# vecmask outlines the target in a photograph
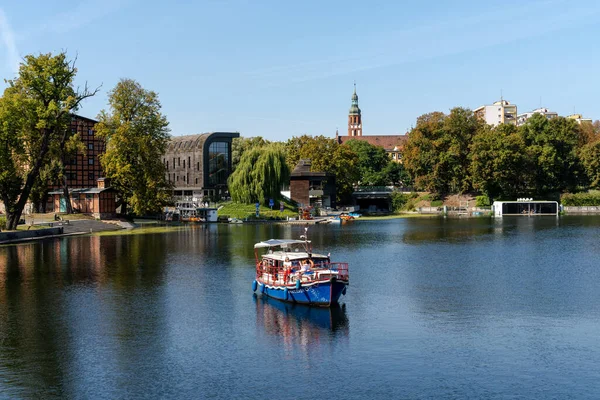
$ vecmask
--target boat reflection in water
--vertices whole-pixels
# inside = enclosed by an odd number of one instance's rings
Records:
[[[268,335],[279,337],[283,339],[286,350],[299,346],[304,350],[317,347],[321,344],[330,344],[348,338],[349,330],[349,324],[344,305],[334,304],[327,308],[313,307],[305,305],[286,302],[255,294],[254,299],[256,307],[257,326],[262,327]]]

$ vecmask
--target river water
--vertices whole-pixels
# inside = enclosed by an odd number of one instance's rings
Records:
[[[315,249],[332,253],[332,260],[350,262],[350,287],[341,307],[326,309],[294,306],[252,295],[254,242],[271,238],[298,238],[304,227],[284,225],[200,225],[169,233],[140,235],[75,237],[32,244],[0,247],[0,398],[291,398],[295,399],[484,398],[599,398],[600,386],[600,217],[519,217],[500,220],[423,218],[356,222],[340,226],[314,226],[308,230]]]

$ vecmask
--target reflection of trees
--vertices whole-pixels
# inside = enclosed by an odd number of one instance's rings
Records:
[[[421,218],[417,219],[406,219],[406,228],[402,238],[405,243],[415,244],[421,242],[457,242],[481,240],[482,235],[494,234],[493,220],[489,218],[464,218],[466,219],[450,218],[445,219],[439,218]]]
[[[49,241],[29,245],[11,246],[0,249],[0,370],[5,371],[2,390],[14,390],[14,397],[46,397],[49,393],[61,397],[70,397],[84,389],[88,390],[108,375],[122,372],[118,368],[140,365],[149,357],[161,357],[163,345],[162,334],[166,329],[164,302],[161,293],[147,288],[160,286],[164,275],[167,240],[165,235],[83,237]],[[110,341],[116,339],[118,344],[114,353],[105,354],[106,349],[115,349]],[[126,371],[128,376],[136,376],[135,371]],[[15,382],[11,388],[8,382]]]
[[[265,296],[254,296],[257,316],[257,326],[270,335],[281,338],[284,346],[288,351],[297,346],[305,353],[309,353],[312,347],[321,344],[331,344],[341,338],[347,338],[349,333],[349,325],[346,313],[345,306],[335,305],[329,308],[322,308],[284,302],[272,299]]]

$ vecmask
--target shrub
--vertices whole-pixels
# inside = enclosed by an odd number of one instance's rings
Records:
[[[435,201],[431,201],[430,206],[433,207],[439,207],[443,206],[443,200],[433,200]]]
[[[391,195],[392,211],[394,212],[398,212],[404,209],[405,209],[406,205],[411,198],[412,198],[412,194],[411,193],[407,193],[393,192]]]
[[[476,196],[476,207],[487,207],[491,206],[491,203],[489,197],[486,195],[482,195],[480,196]]]
[[[5,217],[0,216],[0,230],[5,230],[6,228],[6,222],[7,222]]]
[[[600,192],[596,191],[593,191],[585,193],[578,193],[574,194],[566,193],[561,196],[561,204],[565,206],[600,206]]]

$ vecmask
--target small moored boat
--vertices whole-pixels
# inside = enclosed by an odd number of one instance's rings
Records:
[[[303,240],[281,239],[273,239],[261,242],[255,244],[256,268],[256,278],[253,282],[253,291],[258,291],[264,295],[284,301],[329,307],[333,304],[337,304],[341,296],[346,294],[347,287],[349,283],[348,263],[330,262],[330,256],[312,253],[311,243],[304,234]],[[259,255],[259,250],[267,250],[265,254]]]

